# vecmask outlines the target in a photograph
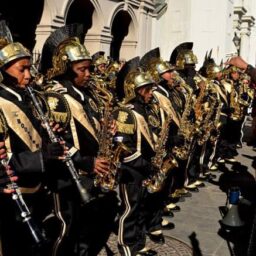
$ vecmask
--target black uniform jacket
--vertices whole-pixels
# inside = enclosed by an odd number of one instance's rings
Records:
[[[142,180],[148,177],[151,173],[151,157],[155,155],[154,148],[155,145],[152,131],[148,125],[148,118],[147,105],[140,102],[135,102],[137,103],[127,105],[116,110],[114,114],[117,124],[117,129],[118,131],[115,137],[117,138],[121,138],[123,143],[127,146],[130,152],[125,152],[121,167],[122,175],[121,182],[127,183],[141,183]]]
[[[52,87],[53,90],[61,92],[66,99],[68,103],[71,113],[71,119],[69,127],[67,129],[67,133],[63,135],[64,140],[66,141],[68,146],[73,148],[75,153],[72,158],[77,168],[88,173],[92,172],[94,165],[94,160],[97,154],[99,148],[98,139],[98,134],[100,127],[100,115],[97,104],[93,98],[89,95],[88,88],[80,88],[74,87],[70,81],[65,80],[59,82],[61,83]]]
[[[37,119],[33,113],[34,111],[30,99],[25,90],[18,88],[7,87],[6,85],[0,83],[0,107],[5,117],[7,125],[8,133],[5,142],[10,161],[8,162],[19,177],[18,184],[23,187],[27,187],[31,188],[39,186],[42,179],[42,176],[45,170],[41,148],[42,146],[42,132],[41,121]]]

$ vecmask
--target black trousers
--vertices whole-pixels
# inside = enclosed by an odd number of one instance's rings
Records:
[[[122,208],[119,220],[118,243],[119,251],[122,256],[127,256],[129,255],[134,256],[140,250],[145,247],[146,237],[146,202],[148,195],[146,188],[141,185],[141,181],[137,183],[120,184],[120,188],[121,208]]]
[[[190,152],[191,155],[190,156],[187,163],[187,172],[188,184],[190,184],[194,182],[199,178],[200,172],[200,159],[202,151],[202,146],[197,144],[197,142],[195,142],[193,147]]]
[[[0,197],[1,206],[0,215],[0,235],[2,246],[2,252],[3,256],[17,256],[21,255],[34,256],[46,256],[45,251],[45,247],[39,247],[35,242],[28,226],[27,222],[23,222],[21,217],[21,213],[18,209],[18,207],[10,195],[2,194]],[[48,215],[48,211],[47,198],[45,194],[38,191],[37,193],[29,195],[23,195],[24,200],[29,208],[30,210],[33,221],[36,225],[40,232],[43,233],[43,225],[42,220]]]
[[[115,222],[115,218],[117,215],[118,205],[118,201],[117,196],[115,191],[111,191],[104,194],[101,194],[100,197],[91,202],[86,205],[81,207],[79,220],[79,233],[80,231],[78,255],[81,256],[97,256],[101,250],[107,242],[109,237],[111,233],[114,229]]]

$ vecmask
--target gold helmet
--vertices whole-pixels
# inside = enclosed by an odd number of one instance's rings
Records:
[[[160,77],[163,73],[174,70],[174,66],[171,65],[167,62],[162,60],[160,56],[160,51],[159,47],[158,47],[149,51],[142,57],[140,61],[140,65],[144,70],[148,70],[148,71],[156,83],[160,81]]]
[[[49,79],[63,74],[66,72],[68,63],[81,60],[90,60],[92,59],[88,51],[84,45],[80,43],[79,39],[77,37],[73,37],[65,40],[58,45],[52,58],[52,68],[48,70],[47,75]]]
[[[231,65],[231,66],[227,68],[227,72],[230,73],[236,73],[234,72],[242,73],[243,71],[239,68],[235,66]]]
[[[13,41],[12,35],[10,30],[8,26],[7,25],[5,20],[1,20],[0,23],[0,49],[1,49],[10,43],[14,42]]]
[[[99,51],[97,52],[96,53],[92,55],[92,59],[93,65],[97,67],[98,66],[102,64],[106,64],[107,66],[108,62],[105,58],[104,56],[105,52],[103,51]]]
[[[84,40],[85,33],[85,29],[83,24],[73,23],[75,24],[69,24],[59,28],[52,32],[45,42],[42,51],[39,68],[40,73],[44,74],[44,75],[48,74],[50,78],[60,75],[64,74],[66,72],[67,66],[70,62],[81,60],[92,60],[89,53],[83,44]]]
[[[216,78],[217,73],[222,72],[222,70],[221,66],[218,65],[214,63],[213,64],[209,64],[206,68],[206,72],[207,78],[212,79]]]
[[[198,61],[196,55],[192,52],[194,51],[190,50],[186,49],[188,50],[183,50],[180,52],[178,54],[176,61],[176,65],[177,69],[184,69],[185,64],[194,65],[198,63]]]
[[[175,67],[166,61],[164,61],[160,58],[158,59],[152,60],[149,64],[148,70],[150,74],[154,80],[154,81],[158,83],[160,80],[160,76],[166,72],[171,71],[172,71],[176,68]]]
[[[15,60],[22,58],[31,58],[31,54],[28,49],[24,47],[21,43],[16,42],[14,43],[10,43],[4,47],[0,50],[0,68],[12,61]]]
[[[124,92],[125,96],[124,99],[124,103],[127,103],[136,97],[136,89],[140,88],[147,85],[154,84],[155,82],[152,78],[148,72],[146,72],[139,70],[134,70],[136,71],[131,71],[126,77],[124,83]]]
[[[192,47],[193,49],[193,42],[186,42],[179,44],[172,52],[170,56],[170,61],[169,61],[172,65],[176,65],[176,68],[181,70],[184,69],[185,65],[186,64],[190,65],[194,65],[198,63],[197,57],[196,56],[193,52]]]
[[[107,60],[103,57],[105,56],[101,56],[94,62],[95,66],[97,66],[103,64],[107,64]]]

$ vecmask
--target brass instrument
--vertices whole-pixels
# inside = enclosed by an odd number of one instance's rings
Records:
[[[200,122],[198,122],[199,126],[198,128],[197,128],[199,132],[198,133],[199,137],[197,141],[199,145],[203,145],[210,137],[211,136],[211,132],[215,127],[215,122],[217,122],[217,118],[219,119],[220,112],[220,108],[219,105],[221,104],[219,99],[218,101],[218,97],[217,92],[214,88],[214,85],[208,79],[207,83],[207,87],[205,93],[206,95],[207,93],[207,102],[204,102],[201,106],[201,115],[203,115],[199,118]]]
[[[246,74],[242,73],[241,76],[239,83],[239,102],[241,106],[247,107],[251,104],[252,100],[254,97],[254,89],[252,88],[250,88],[250,77]],[[245,99],[241,96],[244,94],[246,94],[247,98]]]
[[[220,134],[220,130],[221,124],[220,120],[221,112],[223,104],[220,99],[218,105],[216,112],[214,121],[212,123],[212,131],[214,131],[215,129],[216,133],[214,134],[210,133],[210,138],[209,138],[212,143],[214,143],[218,138]]]
[[[108,160],[110,165],[108,173],[100,175],[96,175],[94,182],[95,187],[101,187],[102,191],[106,191],[114,190],[118,184],[117,177],[117,171],[120,166],[120,156],[123,150],[129,151],[127,147],[123,144],[121,140],[117,139],[116,141],[116,145],[114,145],[113,136],[115,136],[111,133],[110,128],[113,122],[113,117],[112,113],[113,111],[112,102],[113,98],[112,94],[103,87],[99,86],[96,82],[90,80],[90,86],[94,88],[99,94],[97,95],[104,100],[104,107],[101,111],[102,115],[102,122],[101,129],[98,135],[99,145],[98,157]]]
[[[209,83],[206,79],[201,76],[196,76],[195,78],[197,85],[200,89],[200,92],[197,98],[193,93],[192,89],[188,91],[189,93],[186,102],[184,111],[182,115],[180,127],[178,134],[182,135],[185,141],[183,146],[177,147],[178,146],[173,147],[172,151],[175,156],[180,159],[184,160],[188,159],[192,144],[193,144],[193,139],[196,135],[198,136],[202,135],[202,125],[205,121],[204,118],[208,115],[209,120],[212,113],[208,113],[209,109],[210,111],[209,103],[205,102],[204,98],[208,94],[209,90]]]
[[[242,113],[242,108],[239,101],[239,94],[236,90],[233,83],[232,82],[230,97],[230,107],[233,111],[230,116],[231,119],[237,121],[237,120],[241,120],[243,116]],[[240,92],[240,87],[239,90]]]
[[[120,64],[116,61],[112,61],[114,62],[110,62],[105,71],[105,75],[106,77],[105,81],[107,82],[109,88],[111,88],[115,89],[116,85],[116,83],[117,73],[118,73],[120,68]]]
[[[178,85],[184,90],[184,94],[186,98],[187,99],[193,92],[193,90],[185,81],[179,74],[178,72],[174,71],[173,70],[173,75],[174,73],[172,80],[173,78],[174,85]]]
[[[149,193],[153,193],[157,192],[161,190],[163,186],[163,184],[169,173],[173,168],[178,167],[178,164],[176,160],[172,155],[167,157],[167,159],[164,158],[168,155],[167,154],[165,147],[168,138],[170,123],[172,119],[173,118],[169,115],[165,121],[164,125],[161,131],[157,142],[155,148],[156,153],[155,155],[151,160],[152,165],[153,169],[155,172],[151,177],[143,181],[142,185],[146,187]]]
[[[180,146],[181,147],[174,146],[172,150],[172,153],[178,158],[182,160],[184,160],[188,159],[189,154],[190,150],[190,147],[195,130],[194,120],[191,119],[191,113],[193,116],[194,109],[195,99],[196,101],[195,95],[193,95],[191,90],[191,92],[187,97],[183,113],[182,114],[179,131],[178,130],[178,135],[182,135],[184,138],[184,145]]]
[[[238,90],[236,90],[234,83],[232,83],[230,97],[230,108],[233,109],[233,114],[232,112],[230,116],[232,120],[242,120],[244,116],[245,112],[245,109],[251,104],[252,100],[254,97],[254,89],[250,88],[249,84],[250,78],[246,78],[246,74],[241,74],[241,76],[238,83]],[[247,80],[247,82],[244,81]]]

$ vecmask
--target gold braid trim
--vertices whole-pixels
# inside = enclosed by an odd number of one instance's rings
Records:
[[[127,134],[133,134],[134,132],[135,126],[134,124],[130,124],[122,123],[118,121],[116,121],[117,129],[119,132]]]

